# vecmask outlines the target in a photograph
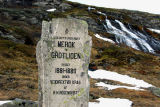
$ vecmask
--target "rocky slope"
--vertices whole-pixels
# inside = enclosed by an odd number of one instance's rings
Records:
[[[61,1],[56,5],[51,5],[45,8],[41,5],[22,8],[21,6],[15,7],[1,7],[0,10],[0,80],[0,100],[14,99],[17,98],[32,100],[37,100],[38,96],[38,78],[37,65],[35,57],[35,46],[40,37],[41,33],[41,24],[42,20],[50,20],[53,18],[59,18],[63,17],[70,18],[75,18],[87,21],[89,25],[89,35],[92,36],[93,43],[91,60],[90,65],[90,69],[94,70],[97,69],[103,69],[112,71],[117,72],[121,74],[125,74],[138,79],[141,79],[153,85],[160,88],[160,67],[159,46],[160,35],[147,29],[148,28],[160,29],[160,16],[141,12],[133,11],[101,8],[93,7],[65,1]],[[160,98],[158,97],[160,93],[158,88],[154,89],[150,88],[145,91],[131,90],[123,88],[119,88],[114,90],[106,91],[106,90],[95,85],[95,83],[102,81],[106,81],[107,83],[120,85],[124,84],[116,81],[102,80],[91,79],[90,101],[95,101],[98,97],[116,98],[114,97],[122,98],[126,98],[133,101],[133,107],[156,107],[160,106]],[[100,39],[95,36],[97,34],[103,38],[111,40],[115,42],[115,44]],[[135,45],[138,49],[131,47],[134,45],[126,45],[131,42],[125,42],[128,40],[134,41]],[[53,12],[48,12],[45,10],[52,7],[56,8],[57,10]],[[141,42],[148,43],[147,44],[140,44]],[[134,38],[136,34],[137,38]],[[130,37],[134,35],[134,37]]]

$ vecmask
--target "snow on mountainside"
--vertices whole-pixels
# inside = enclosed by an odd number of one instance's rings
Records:
[[[160,30],[156,29],[152,29],[150,28],[148,29],[152,31],[160,34]]]
[[[132,106],[132,101],[131,101],[127,99],[113,98],[99,98],[98,101],[100,102],[96,103],[98,102],[91,102],[89,103],[89,107],[121,107],[119,106],[124,107],[132,107],[131,104]]]
[[[103,70],[98,70],[94,71],[89,71],[89,76],[90,74],[91,78],[100,79],[105,79],[117,81],[128,84],[130,84],[138,88],[146,88],[153,87],[151,84],[147,83],[142,80],[140,80],[130,77],[126,75],[122,75],[114,72]]]
[[[154,86],[148,83],[143,81],[144,80],[139,80],[132,77],[128,77],[130,76],[119,74],[114,72],[98,69],[100,70],[93,71],[89,71],[89,76],[92,78],[97,79],[101,79],[100,81],[99,83],[95,83],[95,86],[99,87],[103,87],[106,91],[118,89],[125,89],[132,90],[143,91],[147,91],[147,88],[151,87],[155,87]],[[90,106],[88,107],[105,107],[105,105],[111,107],[117,107],[121,106],[126,107],[132,107],[131,104],[132,106],[132,101],[130,101],[126,99],[122,99],[118,98],[119,99],[113,98],[98,98],[100,99],[96,99],[100,102],[98,103],[89,103]],[[104,79],[107,80],[112,80],[117,81],[123,83],[125,83],[132,86],[118,85],[111,85],[111,84],[106,82],[105,84],[102,80]]]
[[[97,34],[94,36],[105,41],[107,41],[114,44],[116,43],[111,39],[105,38],[100,36],[100,35]]]

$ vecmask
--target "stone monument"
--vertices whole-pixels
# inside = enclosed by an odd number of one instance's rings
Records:
[[[88,107],[89,95],[89,88],[88,69],[91,47],[91,38],[88,34],[88,26],[86,22],[81,20],[75,19],[71,19],[60,18],[56,19],[52,19],[52,21],[48,22],[47,21],[43,21],[42,28],[42,34],[41,39],[38,43],[36,52],[38,65],[39,77],[39,107]]]

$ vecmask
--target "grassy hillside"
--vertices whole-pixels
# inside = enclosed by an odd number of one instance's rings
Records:
[[[35,58],[35,46],[30,46],[21,44],[13,43],[12,41],[6,40],[0,40],[0,80],[1,78],[0,85],[0,100],[11,99],[18,98],[36,100],[37,98],[38,89],[37,82],[38,84],[37,75],[37,64]]]
[[[91,59],[90,63],[94,64],[95,68],[108,70],[131,76],[140,79],[144,80],[149,83],[157,87],[160,87],[160,57],[151,54],[138,51],[123,45],[121,46],[115,45],[105,41],[99,39],[94,36],[97,33],[106,37],[114,39],[114,36],[107,33],[102,29],[99,21],[98,18],[104,20],[104,16],[98,15],[95,11],[88,12],[88,6],[80,5],[76,3],[66,2],[65,3],[71,4],[72,8],[63,12],[48,13],[41,9],[41,11],[37,11],[34,6],[34,8],[26,9],[21,8],[11,9],[13,8],[0,9],[0,31],[5,35],[11,35],[21,42],[15,41],[11,38],[2,37],[0,32],[0,96],[0,100],[4,100],[18,98],[33,100],[38,100],[38,69],[36,60],[35,51],[36,44],[40,37],[41,27],[41,22],[43,19],[48,20],[55,18],[65,17],[71,18],[69,17],[85,20],[89,23],[89,34],[92,38],[93,43]],[[133,103],[133,107],[160,107],[160,98],[158,97],[148,90],[149,91],[139,91],[124,89],[123,88],[110,91],[106,91],[105,89],[94,86],[98,80],[91,79],[90,97],[90,101],[95,101],[98,97],[121,98],[125,98],[130,99]],[[127,23],[132,23],[135,28],[139,29],[146,28],[144,25],[150,23],[141,23],[139,26],[139,23],[144,21],[139,19],[135,19],[131,16],[135,14],[140,17],[147,17],[146,20],[147,22],[149,17],[155,17],[154,15],[150,14],[125,10],[107,9],[101,8],[97,8],[98,10],[103,12],[107,14],[109,18],[119,18],[122,22]],[[159,35],[148,30],[147,30],[151,35],[159,39],[160,37]],[[31,21],[27,19],[32,19],[33,17],[37,19],[39,23],[30,23]],[[122,83],[118,83],[115,81],[110,81],[111,83],[116,84],[124,84]],[[22,21],[22,12],[25,17]],[[153,26],[152,24],[149,24],[148,27]],[[158,28],[155,24],[154,28]],[[42,18],[39,16],[42,15]]]

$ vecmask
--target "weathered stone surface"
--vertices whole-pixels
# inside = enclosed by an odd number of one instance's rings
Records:
[[[11,102],[6,103],[2,105],[0,105],[0,107],[38,107],[38,103],[33,101],[28,100],[24,100],[16,98],[16,99]]]
[[[54,19],[50,22],[48,22],[44,21],[42,27],[42,36],[37,46],[37,60],[39,67],[39,107],[88,107],[89,93],[88,67],[89,63],[90,54],[91,48],[91,37],[88,36],[88,27],[87,23],[81,20],[73,19],[67,19],[61,18],[63,19]]]

